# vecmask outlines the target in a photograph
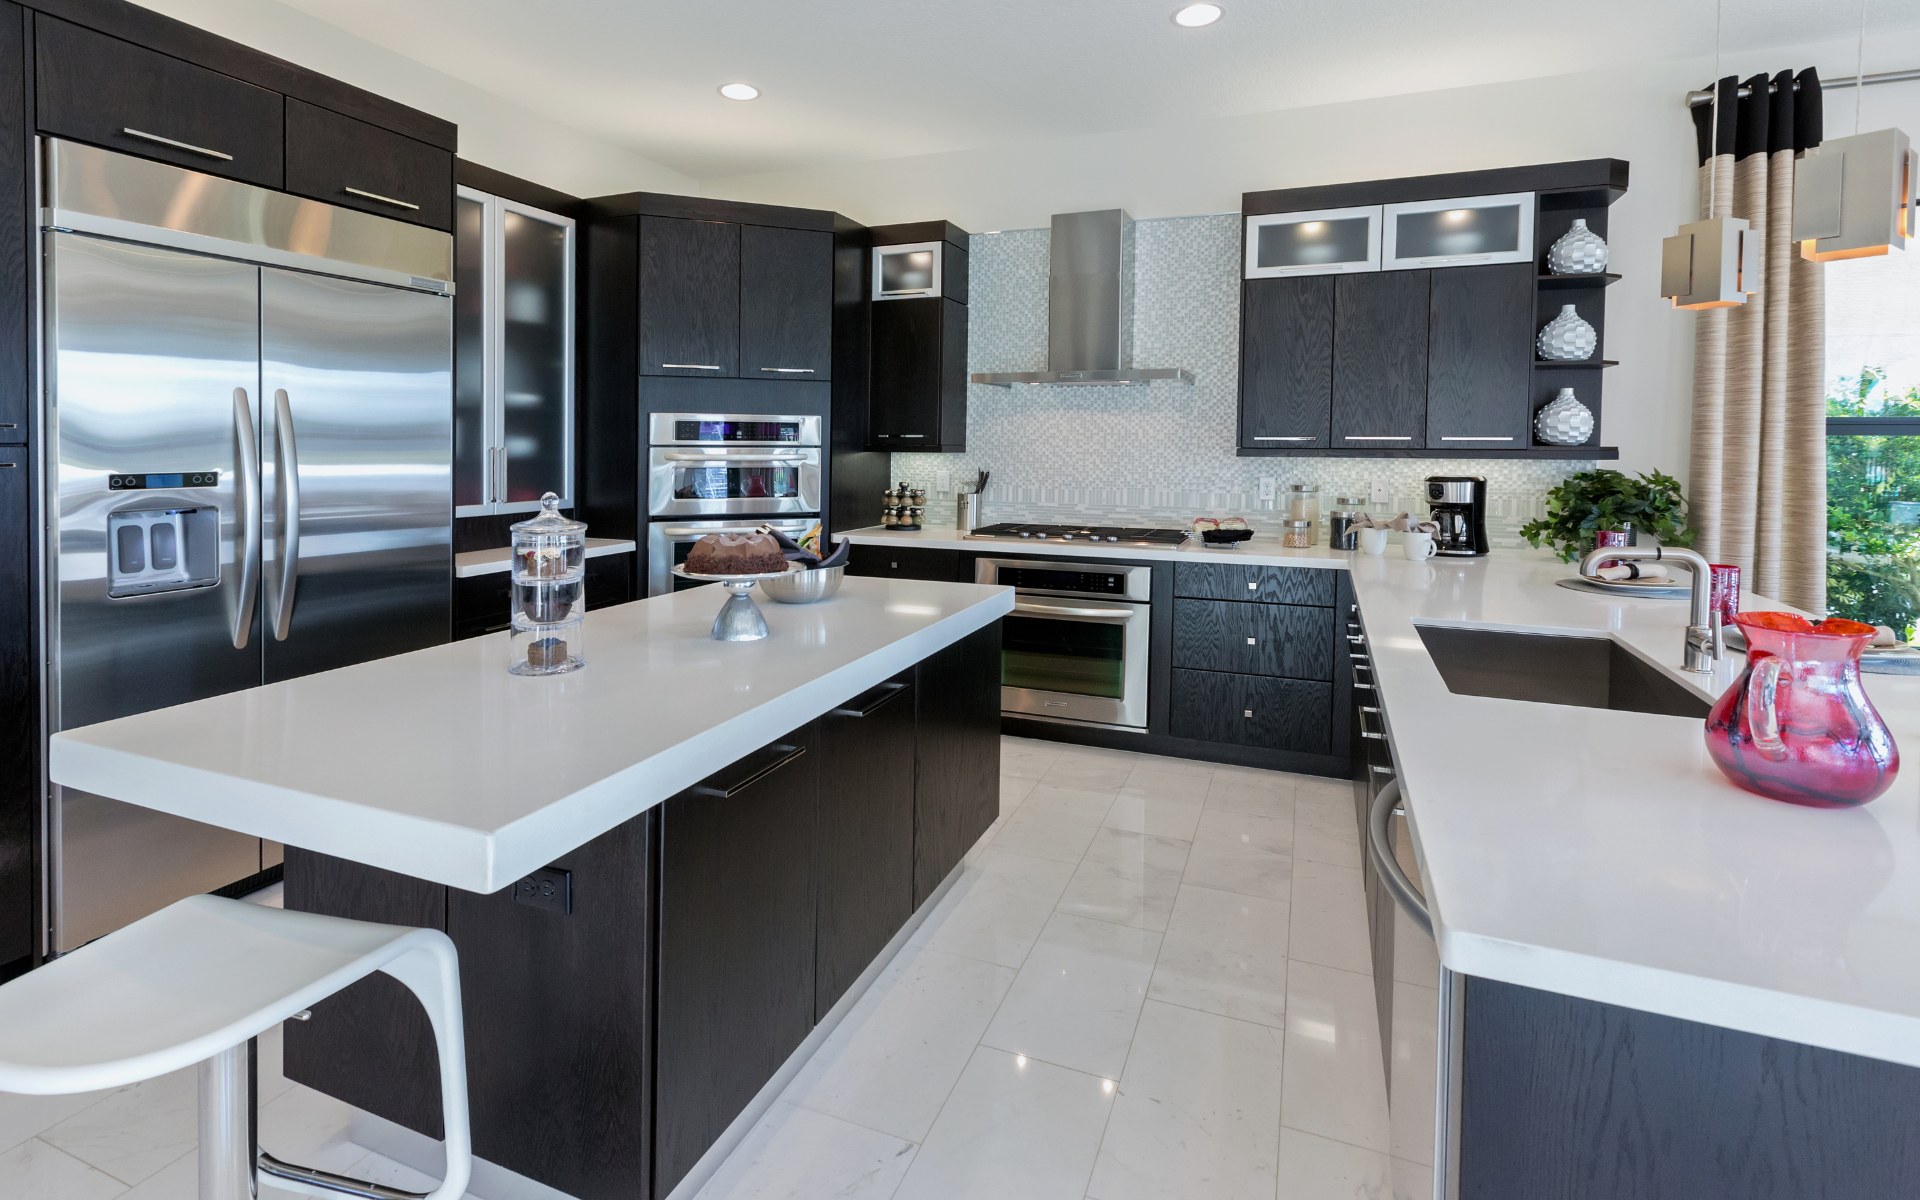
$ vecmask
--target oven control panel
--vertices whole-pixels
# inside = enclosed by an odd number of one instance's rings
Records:
[[[1050,567],[1003,567],[997,569],[995,582],[1021,590],[1037,590],[1052,593],[1066,592],[1083,595],[1125,597],[1127,593],[1127,573],[1122,570],[1067,570]]]

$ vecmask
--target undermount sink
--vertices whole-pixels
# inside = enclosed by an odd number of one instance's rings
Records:
[[[1456,694],[1704,719],[1712,705],[1609,638],[1516,633],[1496,630],[1416,624],[1417,630],[1449,690]]]

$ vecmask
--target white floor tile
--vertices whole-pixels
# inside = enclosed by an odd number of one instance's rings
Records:
[[[1100,1200],[1270,1200],[1275,1188],[1282,1059],[1282,1031],[1149,1000],[1144,1007],[1087,1194]]]
[[[1438,990],[1399,982],[1394,989],[1389,1102],[1391,1139],[1390,1152],[1397,1157],[1426,1165],[1432,1164],[1435,1128]]]
[[[1013,981],[1015,969],[926,949],[896,972],[884,974],[787,1089],[784,1098],[807,1108],[911,1142],[922,1141]]]
[[[1295,857],[1356,869],[1360,868],[1360,841],[1350,785],[1342,783],[1340,794],[1298,792],[1295,798]]]
[[[1057,913],[1047,924],[984,1037],[982,1044],[1115,1080],[1122,1071],[1161,939],[1157,933]]]
[[[125,1184],[39,1139],[30,1139],[0,1154],[0,1186],[6,1188],[0,1194],[19,1200],[112,1200],[127,1193]]]
[[[191,1151],[122,1194],[119,1200],[200,1200],[199,1183],[199,1158],[197,1149]]]
[[[284,1046],[283,1027],[277,1026],[259,1035],[257,1042],[257,1104],[265,1105],[278,1098],[292,1085],[283,1075],[283,1052]]]
[[[78,1113],[113,1093],[109,1090],[62,1096],[23,1095],[0,1092],[0,1151],[7,1150]]]
[[[1008,817],[990,844],[1001,850],[1077,865],[1114,798],[1108,795],[1100,814],[1090,818],[1082,814],[1090,805],[1061,805],[1057,796],[1040,797],[1043,788],[1036,788],[1034,793]]]
[[[1380,1057],[1378,1015],[1371,977],[1292,959],[1289,964],[1282,1125],[1387,1154],[1390,1140],[1385,1082]]]
[[[975,1053],[894,1197],[901,1200],[1082,1200],[1110,1110],[1113,1081],[984,1047]]]
[[[1122,788],[1109,810],[1104,822],[1107,827],[1189,841],[1193,839],[1203,807],[1199,798],[1184,798],[1179,794],[1130,783]]]
[[[1363,876],[1360,870],[1307,860],[1294,861],[1289,957],[1360,974],[1372,974],[1371,948],[1366,919]]]
[[[188,1068],[120,1089],[40,1134],[41,1139],[130,1186],[139,1183],[187,1153],[197,1144],[198,1069]]]
[[[1000,782],[1000,811],[1003,816],[1016,810],[1037,785],[1037,779],[1003,775]]]
[[[1136,753],[1135,758],[1136,764],[1135,769],[1136,773],[1185,776],[1199,778],[1210,778],[1216,768],[1216,764],[1204,761],[1141,753]]]
[[[1432,1200],[1434,1189],[1434,1169],[1430,1165],[1394,1158],[1391,1162],[1393,1200]]]
[[[1289,774],[1224,765],[1217,766],[1211,774],[1206,807],[1223,811],[1239,812],[1282,820],[1291,820],[1297,777]]]
[[[1201,814],[1185,876],[1185,882],[1214,889],[1289,901],[1293,863],[1291,856],[1293,821],[1209,808]]]
[[[1149,989],[1149,997],[1265,1025],[1283,1026],[1285,1014],[1289,909],[1288,902],[1183,885],[1176,900]]]
[[[281,1097],[259,1108],[259,1137],[261,1148],[286,1161],[345,1174],[366,1152],[347,1139],[351,1110],[347,1104],[299,1084],[291,1084]]]
[[[1074,747],[1063,752],[1042,777],[1043,783],[1069,787],[1105,790],[1115,790],[1123,784],[1136,765],[1136,757],[1128,753],[1083,747]]]
[[[1386,1200],[1393,1195],[1393,1165],[1388,1155],[1291,1128],[1281,1129],[1278,1181],[1278,1200]]]
[[[1004,852],[989,846],[978,853],[942,904],[928,918],[915,940],[941,952],[969,957],[1009,967],[1019,967],[1043,929],[1074,870],[1073,864]]]
[[[1060,912],[1157,931],[1164,930],[1178,890],[1189,847],[1188,841],[1104,827],[1098,831],[1059,902]]]
[[[886,1200],[894,1194],[916,1151],[916,1144],[783,1102],[776,1105],[698,1193],[699,1200],[813,1200],[830,1196],[836,1200]]]
[[[1438,988],[1440,967],[1436,944],[1431,934],[1413,924],[1396,903],[1393,907],[1395,924],[1394,943],[1394,974],[1396,980],[1430,988]]]

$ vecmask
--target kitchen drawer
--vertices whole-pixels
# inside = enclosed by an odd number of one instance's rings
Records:
[[[285,190],[328,203],[451,232],[455,159],[451,152],[290,97],[285,102]]]
[[[1276,750],[1329,754],[1332,686],[1327,683],[1175,668],[1171,673],[1170,731],[1173,736]]]
[[[35,21],[37,125],[45,133],[276,189],[284,186],[284,100],[280,94],[68,22],[37,13]]]
[[[947,582],[972,582],[971,576],[961,577],[960,551],[949,549],[937,549],[868,544],[855,544],[851,549],[846,573],[850,575],[928,580]]]
[[[1315,607],[1176,598],[1173,609],[1172,665],[1177,668],[1330,681],[1334,665],[1334,611]]]
[[[1335,571],[1326,569],[1241,565],[1233,563],[1193,563],[1176,565],[1175,596],[1329,607],[1335,605],[1336,585]]]

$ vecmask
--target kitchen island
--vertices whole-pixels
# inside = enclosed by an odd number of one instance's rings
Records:
[[[477,1186],[500,1167],[582,1200],[691,1191],[821,1040],[941,892],[998,811],[998,621],[1013,603],[1008,588],[849,578],[834,599],[809,606],[763,605],[771,637],[729,644],[707,638],[722,589],[700,588],[587,613],[585,670],[541,679],[509,675],[505,634],[473,639],[66,732],[53,739],[51,774],[57,782],[285,843],[288,907],[447,930],[461,954]],[[392,980],[377,974],[331,998],[287,1031],[287,1075],[356,1105],[388,1154],[415,1159],[440,1132],[438,1085],[424,1015]]]
[[[1485,558],[1407,561],[1394,544],[1385,556],[1285,547],[1264,535],[1236,550],[1013,546],[936,529],[899,535],[871,529],[851,535],[858,549],[931,550],[967,558],[1004,554],[1238,565],[1238,570],[1335,569],[1351,578],[1353,654],[1371,662],[1370,699],[1392,757],[1377,765],[1400,780],[1440,961],[1438,1172],[1463,1198],[1908,1195],[1920,1173],[1920,1139],[1905,1116],[1920,1107],[1920,781],[1912,761],[1887,793],[1858,811],[1818,811],[1779,803],[1735,788],[1710,761],[1699,719],[1453,692],[1423,631],[1511,632],[1610,641],[1658,683],[1702,709],[1736,680],[1744,662],[1734,654],[1706,676],[1680,670],[1686,601],[1596,595],[1557,586],[1575,570],[1542,552],[1498,551]],[[1869,674],[1865,686],[1899,744],[1920,749],[1920,677]],[[1744,608],[1784,608],[1748,593]]]

